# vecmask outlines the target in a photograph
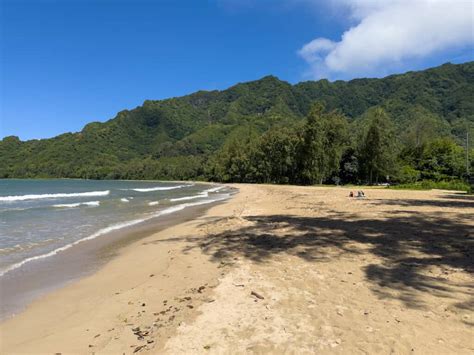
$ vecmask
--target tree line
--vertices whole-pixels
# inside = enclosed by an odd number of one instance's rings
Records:
[[[258,183],[299,184],[307,185],[328,183],[333,184],[370,184],[387,183],[408,184],[426,180],[437,182],[448,181],[461,181],[467,177],[466,152],[443,127],[443,123],[430,115],[420,113],[409,125],[403,134],[396,134],[395,126],[389,114],[382,107],[372,107],[360,118],[352,122],[337,110],[326,110],[322,103],[316,103],[312,107],[303,124],[288,127],[276,126],[261,135],[250,126],[242,130],[240,134],[230,140],[208,161],[205,171],[206,178],[213,181]]]

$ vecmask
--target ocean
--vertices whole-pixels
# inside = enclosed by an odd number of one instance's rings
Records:
[[[230,195],[221,186],[214,187],[205,184],[152,182],[148,181],[104,181],[52,179],[50,180],[0,180],[0,277],[29,263],[52,257],[83,242],[97,238],[112,232],[130,227],[165,215],[179,213],[188,207],[206,204],[224,199]]]
[[[234,191],[224,186],[187,182],[177,183],[153,181],[103,181],[64,179],[48,179],[20,180],[0,180],[0,320],[14,315],[36,298],[67,283],[90,273],[112,257],[118,248],[154,232],[194,218],[211,205],[228,198]]]

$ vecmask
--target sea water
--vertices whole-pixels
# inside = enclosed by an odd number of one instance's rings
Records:
[[[176,183],[141,181],[102,181],[59,179],[49,180],[0,180],[0,277],[26,265],[53,257],[81,243],[148,221],[167,215],[179,213],[189,207],[206,204],[225,199],[229,196],[229,192],[225,187],[194,183]]]

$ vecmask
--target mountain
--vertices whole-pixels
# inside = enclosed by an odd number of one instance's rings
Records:
[[[85,126],[81,132],[64,134],[48,139],[21,141],[15,136],[5,137],[0,143],[0,178],[20,177],[119,178],[182,179],[203,178],[205,161],[230,139],[243,135],[249,127],[261,134],[273,126],[293,126],[301,124],[314,101],[323,101],[328,109],[337,109],[345,115],[350,122],[354,122],[372,107],[381,106],[390,114],[399,132],[403,132],[417,114],[430,115],[443,122],[454,137],[461,139],[466,124],[474,124],[474,61],[462,64],[448,64],[422,71],[389,76],[381,79],[360,79],[331,82],[325,80],[304,82],[292,85],[273,76],[268,76],[256,81],[241,83],[221,91],[200,91],[186,96],[161,100],[148,100],[135,109],[120,111],[115,118],[105,122],[93,122]]]

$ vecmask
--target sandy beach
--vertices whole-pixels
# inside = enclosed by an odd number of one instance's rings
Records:
[[[404,191],[384,189],[365,189],[366,199],[348,198],[350,188],[253,185],[230,185],[240,190],[229,201],[211,208],[202,216],[143,238],[120,249],[119,254],[93,274],[45,296],[31,304],[25,311],[0,325],[2,354],[27,353],[108,353],[225,354],[255,353],[434,354],[472,354],[474,350],[474,248],[474,197],[447,191]]]

